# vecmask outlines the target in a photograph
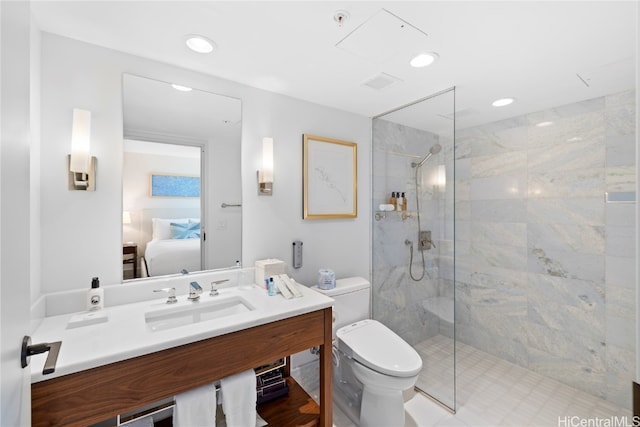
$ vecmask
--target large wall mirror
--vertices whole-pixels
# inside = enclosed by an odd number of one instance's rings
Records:
[[[241,261],[241,176],[240,172],[241,140],[241,101],[237,99],[197,89],[128,74],[123,74],[123,125],[124,131],[122,209],[122,232],[123,280],[129,280],[202,270],[230,267]]]

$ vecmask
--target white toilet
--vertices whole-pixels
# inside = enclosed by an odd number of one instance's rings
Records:
[[[334,319],[333,328],[334,340],[333,359],[334,401],[356,425],[363,427],[375,426],[394,427],[403,427],[405,418],[403,392],[415,385],[422,366],[422,360],[416,351],[399,336],[378,321],[370,319],[370,284],[366,279],[359,277],[336,280],[336,288],[328,290],[314,289],[334,299],[333,314]]]

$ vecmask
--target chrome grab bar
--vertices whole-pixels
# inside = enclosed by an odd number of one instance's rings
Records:
[[[234,207],[241,207],[241,204],[228,204],[223,202],[221,205],[221,208]]]

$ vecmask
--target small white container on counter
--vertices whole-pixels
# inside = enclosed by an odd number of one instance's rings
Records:
[[[286,266],[284,262],[280,260],[276,259],[266,259],[264,260],[257,260],[255,263],[255,284],[260,287],[265,288],[265,279],[268,279],[270,277],[281,274],[286,274]]]

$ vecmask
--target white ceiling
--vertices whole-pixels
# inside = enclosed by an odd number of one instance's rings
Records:
[[[367,116],[374,116],[456,85],[457,126],[462,127],[493,121],[616,92],[635,87],[635,73],[637,1],[589,1],[381,1],[287,1],[283,2],[211,1],[70,1],[32,1],[32,9],[36,23],[42,30],[209,74],[256,87]],[[185,35],[194,33],[204,35],[217,43],[216,52],[206,55],[191,52],[184,45]],[[441,58],[425,69],[413,69],[407,63],[415,50],[436,51]],[[387,88],[376,90],[362,84],[382,72],[400,80]],[[491,101],[503,97],[514,97],[517,101],[511,107],[491,108]],[[405,33],[399,34],[396,27],[383,24],[383,16],[390,16],[407,25]],[[337,10],[347,11],[349,18],[340,28],[333,19]]]

